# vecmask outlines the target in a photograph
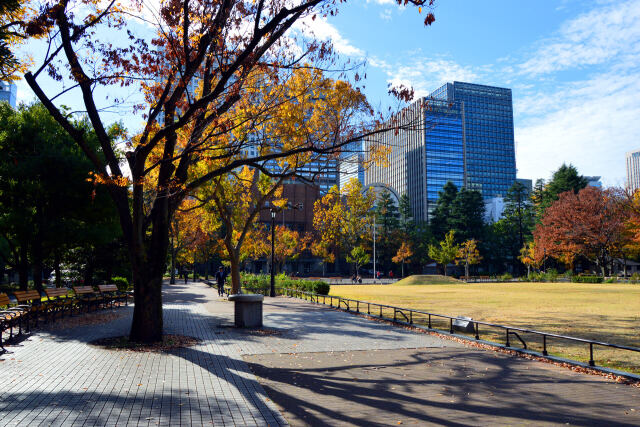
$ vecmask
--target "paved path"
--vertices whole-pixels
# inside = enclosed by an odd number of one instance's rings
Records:
[[[126,335],[130,324],[131,308],[119,308],[130,313],[106,325],[80,327],[64,331],[38,332],[20,346],[8,347],[15,353],[1,357],[6,360],[0,363],[0,425],[62,425],[66,426],[105,425],[121,426],[162,425],[286,425],[285,421],[265,394],[263,389],[233,346],[221,345],[217,331],[203,304],[211,298],[214,292],[203,284],[191,284],[165,287],[165,328],[167,333],[177,333],[201,338],[202,342],[196,346],[165,353],[111,351],[89,346],[87,342],[103,337]]]
[[[274,425],[364,425],[431,424],[442,425],[524,425],[559,424],[588,425],[640,425],[640,389],[609,382],[599,377],[577,374],[555,366],[465,347],[459,344],[292,299],[265,299],[265,329],[258,332],[231,328],[233,306],[204,285],[191,283],[165,287],[165,323],[167,332],[196,336],[203,341],[196,346],[167,353],[144,353],[109,351],[86,345],[89,340],[127,334],[132,309],[117,309],[123,316],[99,326],[81,326],[70,329],[36,333],[20,346],[9,347],[15,354],[2,356],[0,367],[0,425]]]

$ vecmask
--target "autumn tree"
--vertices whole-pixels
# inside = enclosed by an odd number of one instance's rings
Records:
[[[443,266],[445,277],[447,274],[447,265],[453,262],[458,255],[460,246],[455,243],[455,230],[450,230],[445,236],[444,240],[439,242],[439,246],[430,245],[428,251],[430,257],[438,264]]]
[[[477,245],[477,241],[474,239],[470,239],[460,244],[456,260],[456,264],[460,265],[461,264],[465,266],[465,276],[469,279],[469,267],[472,265],[479,264],[482,259],[478,250]]]
[[[18,58],[15,53],[19,45],[25,41],[26,35],[24,25],[27,9],[25,5],[26,0],[3,0],[0,4],[0,81],[13,81],[20,77],[16,74],[26,71],[26,58]]]
[[[534,234],[536,248],[545,249],[547,254],[571,266],[576,257],[582,256],[596,263],[601,270],[602,276],[606,275],[607,262],[619,241],[624,230],[624,219],[620,214],[616,199],[608,192],[595,187],[587,187],[576,193],[570,191],[560,194],[559,198],[547,208],[540,224],[537,225]]]
[[[539,268],[542,264],[543,260],[543,256],[540,250],[536,250],[535,242],[531,241],[526,243],[520,250],[519,260],[527,267],[527,276],[529,276],[531,272],[531,268]]]
[[[312,247],[314,254],[319,255],[324,254],[324,259],[334,259],[340,251],[347,253],[360,244],[369,237],[372,224],[372,210],[376,196],[371,189],[364,189],[360,181],[354,178],[345,185],[341,194],[336,186],[332,187],[325,196],[315,202],[313,223],[316,234],[316,242]]]
[[[411,248],[406,242],[402,242],[402,243],[396,254],[391,260],[395,263],[401,263],[401,277],[404,278],[404,266],[406,261],[410,259],[413,255]]]
[[[201,206],[196,199],[188,198],[183,201],[181,205],[177,210],[170,223],[169,233],[170,235],[170,284],[175,283],[175,275],[176,265],[179,261],[183,264],[193,264],[203,252],[209,252],[206,250],[209,240],[213,239],[212,235],[220,226],[218,218],[206,210],[199,208]]]
[[[169,245],[169,225],[176,210],[187,196],[204,184],[244,166],[257,167],[260,163],[302,153],[334,154],[340,147],[377,130],[372,122],[338,120],[327,122],[323,131],[334,139],[313,138],[303,125],[295,139],[279,138],[272,133],[256,155],[239,158],[238,153],[250,142],[231,138],[229,132],[240,123],[257,122],[276,105],[263,103],[262,93],[254,88],[269,86],[259,82],[266,73],[270,81],[286,79],[293,69],[330,65],[332,57],[329,43],[320,43],[301,32],[290,31],[295,23],[307,17],[322,17],[336,12],[336,3],[324,0],[201,1],[161,1],[157,14],[144,21],[153,30],[140,35],[131,30],[130,17],[142,15],[143,1],[45,0],[37,13],[26,22],[27,34],[45,37],[49,44],[46,54],[24,77],[37,97],[89,158],[100,181],[106,185],[119,214],[120,222],[129,250],[133,274],[135,303],[130,340],[147,342],[160,340],[163,326],[161,289]],[[144,99],[134,103],[128,113],[144,121],[141,130],[122,137],[121,152],[109,137],[101,110],[106,107],[98,95],[119,86],[142,89]],[[87,142],[86,133],[74,125],[56,103],[61,92],[80,98],[104,156],[100,158]],[[50,92],[38,81],[45,72],[61,83],[59,93]],[[239,116],[233,115],[233,107],[241,100],[254,103],[254,108]],[[212,160],[211,169],[197,173],[192,168],[203,160]],[[408,0],[411,4],[431,8],[434,0]],[[131,177],[125,177],[121,162],[127,162]],[[429,9],[424,24],[431,24],[435,19]],[[115,36],[106,38],[95,36],[107,31]],[[108,99],[124,109],[120,99]],[[286,102],[299,102],[294,96]],[[320,97],[317,102],[328,102]]]

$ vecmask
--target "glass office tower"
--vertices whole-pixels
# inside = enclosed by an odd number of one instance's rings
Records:
[[[466,143],[466,173],[465,186],[470,189],[474,189],[480,191],[485,199],[507,195],[507,191],[516,179],[515,152],[513,121],[512,94],[510,89],[460,82],[453,82],[444,85],[433,92],[431,97],[452,102],[459,102],[464,105],[463,124]]]
[[[445,184],[450,181],[460,189],[464,184],[465,178],[465,144],[463,130],[463,107],[461,103],[436,100],[429,100],[425,108],[424,147],[426,171],[426,186],[427,212],[430,216],[436,204],[440,192]]]

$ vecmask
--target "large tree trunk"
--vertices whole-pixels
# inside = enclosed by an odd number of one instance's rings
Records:
[[[145,242],[146,231],[144,227],[144,221],[142,205],[142,188],[134,185],[133,222],[133,229],[132,238],[129,242],[129,249],[132,267],[134,286],[134,311],[130,334],[130,341],[148,343],[161,341],[163,330],[162,297],[162,284],[169,244],[169,210],[167,197],[160,197],[155,202],[152,214],[151,235],[150,241]]]
[[[241,288],[241,284],[239,264],[239,251],[232,250],[228,251],[230,256],[231,272],[232,294],[236,294],[240,293]]]
[[[161,341],[163,328],[162,303],[162,274],[152,276],[148,274],[144,274],[142,270],[152,270],[146,265],[142,265],[134,270],[134,311],[130,334],[130,341],[148,343]]]

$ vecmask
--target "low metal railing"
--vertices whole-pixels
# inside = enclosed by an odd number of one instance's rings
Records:
[[[439,332],[455,334],[454,322],[458,320],[467,321],[461,318],[419,310],[398,307],[382,304],[328,295],[323,295],[292,289],[280,289],[286,296],[298,298],[340,309],[364,314],[366,309],[366,314],[370,316],[399,323],[411,325],[420,324],[426,325],[428,329]],[[499,329],[503,331],[505,339],[505,346],[513,348],[510,338],[512,336],[518,339],[522,345],[523,349],[527,349],[527,344],[520,334],[532,334],[542,338],[542,355],[547,356],[549,347],[548,338],[560,339],[585,344],[589,346],[589,366],[595,366],[594,353],[594,346],[598,346],[640,353],[640,348],[568,336],[524,328],[474,320],[468,320],[473,326],[475,340],[480,340],[480,326]],[[434,329],[433,324],[435,319],[444,319],[450,330]]]

